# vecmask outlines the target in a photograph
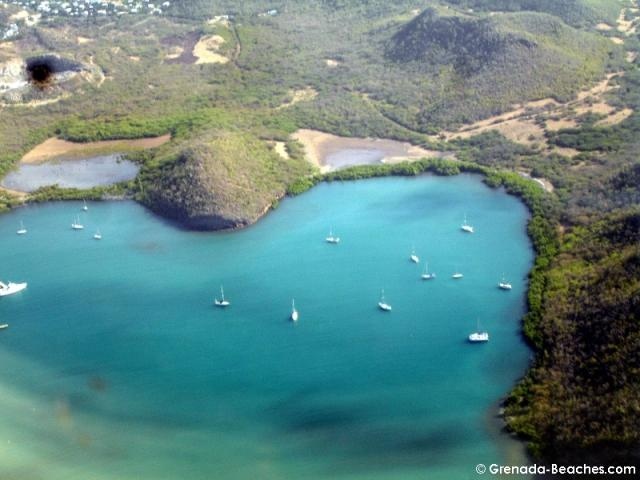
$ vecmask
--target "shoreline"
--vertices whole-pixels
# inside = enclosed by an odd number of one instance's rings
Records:
[[[342,168],[363,165],[395,164],[405,161],[415,161],[425,158],[432,158],[455,159],[455,153],[430,150],[405,142],[390,139],[354,137],[343,137],[316,130],[306,129],[299,129],[290,136],[301,143],[305,150],[305,157],[310,163],[319,168],[321,173],[327,173]],[[378,152],[380,159],[365,160],[344,166],[337,163],[332,157],[344,150],[357,150]]]
[[[20,159],[20,164],[37,164],[44,163],[50,160],[76,159],[86,156],[96,156],[100,154],[117,153],[126,153],[127,151],[154,148],[161,146],[171,140],[171,134],[166,134],[158,137],[151,137],[127,140],[106,140],[82,143],[63,140],[56,137],[51,137],[33,148]]]
[[[367,175],[341,179],[349,181],[370,178],[400,176],[417,176],[427,174],[443,176],[466,174],[479,174],[490,188],[505,188],[507,194],[518,198],[530,212],[529,225],[540,213],[535,207],[538,199],[549,194],[535,179],[524,177],[516,172],[495,170],[476,165],[440,157],[441,158],[416,158],[415,161],[422,160],[423,164],[418,163],[421,172],[406,172],[402,169],[402,165],[396,165],[380,163],[367,165],[370,170]],[[515,434],[508,434],[499,428],[499,423],[504,429],[509,425],[503,415],[496,415],[494,410],[492,417],[493,428],[488,429],[499,435],[504,443],[507,436],[515,439],[522,444],[522,449],[515,449],[520,457],[523,452],[528,459],[527,448],[527,440]],[[126,194],[118,198],[112,197],[102,197],[100,201],[108,201],[132,199],[160,218],[179,228],[196,232],[201,230],[190,228],[188,224],[178,219],[173,219],[160,214],[138,199],[133,195]],[[274,209],[282,198],[297,196],[290,193],[286,193],[275,200],[259,215],[250,222],[231,229],[216,230],[216,232],[227,233],[244,229],[252,226]],[[539,240],[536,236],[529,231],[527,235],[530,240],[534,252],[533,265],[528,275],[531,275],[540,256],[536,246]],[[528,368],[505,394],[505,396],[495,401],[502,403],[527,374]],[[321,182],[330,182],[335,180],[324,174],[316,177],[310,188]],[[456,170],[451,172],[441,171],[434,164],[449,164]],[[537,192],[533,197],[524,190],[526,185],[535,185]],[[531,348],[522,325],[519,332],[525,340],[525,345]],[[52,198],[46,201],[60,201],[65,199]],[[354,171],[358,170],[358,166],[345,169]],[[530,281],[526,291],[530,291]]]

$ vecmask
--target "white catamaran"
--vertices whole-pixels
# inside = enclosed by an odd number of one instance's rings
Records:
[[[27,283],[17,283],[9,282],[6,284],[0,281],[0,297],[5,296],[11,295],[19,292],[27,288]]]
[[[477,331],[473,333],[471,333],[468,337],[469,342],[473,343],[477,343],[488,342],[489,340],[489,336],[488,332],[480,330],[479,321],[478,319],[477,326]]]
[[[409,257],[411,262],[415,263],[419,263],[419,258],[416,253],[414,247],[412,247],[412,249],[410,257]]]
[[[97,229],[95,235],[94,233],[93,238],[96,240],[100,240],[102,239],[102,235],[99,230],[100,229]]]
[[[84,229],[84,225],[81,224],[79,216],[77,216],[75,220],[72,222],[71,227],[74,230],[80,230]]]
[[[221,295],[220,299],[217,298],[214,300],[214,304],[219,307],[226,307],[230,305],[229,301],[225,299],[224,294],[223,287],[221,284],[220,291],[220,295]]]
[[[292,299],[292,309],[290,317],[291,321],[296,322],[298,321],[299,315],[299,314],[296,308],[295,307],[295,301],[296,300]]]
[[[83,205],[82,210],[84,211],[88,211],[88,206],[85,199],[84,201],[83,199]]]

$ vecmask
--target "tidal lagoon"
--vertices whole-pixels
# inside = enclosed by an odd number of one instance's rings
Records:
[[[390,178],[320,185],[299,197],[287,199],[254,226],[238,232],[198,233],[179,230],[132,202],[90,203],[87,213],[75,202],[28,206],[0,216],[1,280],[30,282],[27,291],[0,299],[0,322],[11,326],[0,333],[0,478],[61,480],[146,479],[456,479],[477,478],[476,463],[523,462],[521,445],[498,432],[497,404],[526,370],[530,354],[520,335],[527,276],[534,255],[526,235],[527,209],[515,198],[486,187],[477,176],[462,175],[455,177]],[[478,321],[491,335],[486,345],[466,342]],[[219,310],[212,305],[222,283],[232,306]],[[382,287],[393,312],[382,312],[376,307]],[[301,315],[297,324],[289,321],[292,297]],[[421,281],[425,259],[437,279]],[[342,238],[338,246],[324,242],[329,229]],[[476,231],[467,235],[459,229],[465,215]],[[508,292],[497,289],[503,273],[514,287]],[[80,214],[85,230],[72,231],[69,224]],[[29,231],[24,237],[15,234],[21,220]],[[421,264],[408,261],[413,246]],[[465,274],[461,281],[450,278],[455,270]],[[98,242],[91,237],[98,228],[104,237]]]
[[[34,191],[41,187],[53,185],[57,185],[63,188],[80,188],[85,189],[97,186],[104,186],[128,180],[135,178],[139,170],[139,166],[132,162],[124,159],[118,154],[112,154],[80,159],[56,160],[34,164],[23,163],[14,171],[9,173],[2,181],[1,186],[17,191],[28,192]]]

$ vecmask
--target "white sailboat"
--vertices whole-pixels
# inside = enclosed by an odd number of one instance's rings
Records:
[[[437,278],[435,273],[429,273],[428,270],[428,262],[425,262],[425,270],[421,277],[424,280],[429,280]]]
[[[83,199],[83,205],[82,210],[84,211],[88,211],[88,206],[85,199],[84,201]]]
[[[226,307],[230,305],[229,301],[225,299],[224,294],[223,287],[221,284],[220,291],[221,297],[220,299],[216,298],[214,301],[214,304],[219,307]]]
[[[391,305],[386,302],[385,299],[384,294],[384,290],[382,290],[380,299],[378,303],[378,306],[381,310],[386,311],[391,311],[392,309]]]
[[[20,228],[19,228],[16,233],[19,235],[23,235],[27,233],[27,229],[25,227],[23,222],[21,220],[20,224]]]
[[[291,321],[296,322],[298,321],[299,315],[299,314],[296,308],[295,307],[295,301],[296,300],[292,299],[292,309],[290,317]]]
[[[452,274],[452,278],[455,279],[461,279],[463,278],[463,274],[459,272],[456,272]]]
[[[77,216],[75,220],[72,222],[71,227],[72,229],[76,230],[80,230],[84,229],[84,225],[81,224],[79,216]]]
[[[1,324],[0,327],[0,329],[4,329],[8,328],[9,325],[7,324]]]
[[[410,261],[414,263],[419,263],[419,258],[416,253],[414,247],[412,247],[412,251],[410,257]]]
[[[96,240],[100,240],[102,239],[102,235],[99,230],[100,229],[97,229],[95,235],[94,233],[93,238]]]
[[[6,284],[0,281],[0,297],[5,296],[11,295],[19,292],[27,288],[27,283],[17,283],[9,282]]]
[[[474,228],[470,225],[467,222],[466,214],[465,214],[463,223],[461,226],[461,230],[468,233],[474,233]]]
[[[469,342],[475,343],[488,342],[489,340],[489,336],[488,332],[480,330],[479,321],[478,319],[477,326],[477,331],[470,334],[468,337]]]
[[[512,287],[511,283],[507,282],[505,279],[504,275],[503,273],[502,279],[499,283],[498,285],[500,289],[505,290],[511,290],[512,288]]]
[[[340,241],[340,237],[334,235],[332,231],[332,229],[331,228],[329,234],[325,239],[327,243],[335,244],[338,244]]]

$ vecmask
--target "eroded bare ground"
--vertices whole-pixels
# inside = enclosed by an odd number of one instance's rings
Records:
[[[573,156],[578,154],[578,150],[554,147],[548,144],[545,133],[549,131],[555,131],[565,128],[571,128],[578,125],[578,118],[587,114],[596,114],[604,117],[597,124],[610,126],[619,123],[630,116],[634,112],[628,108],[618,110],[606,102],[605,93],[619,87],[615,83],[615,79],[622,76],[624,72],[610,73],[601,81],[589,89],[578,93],[575,100],[565,103],[560,103],[550,98],[529,102],[517,106],[511,111],[482,120],[453,131],[442,131],[434,140],[441,139],[448,140],[463,139],[489,131],[498,131],[507,138],[515,142],[540,149],[549,153],[556,153],[567,156]]]

